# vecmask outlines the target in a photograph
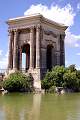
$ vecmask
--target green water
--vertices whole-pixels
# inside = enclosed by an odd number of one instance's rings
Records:
[[[39,94],[34,94],[18,93],[11,93],[13,94],[8,94],[4,95],[0,94],[0,120],[80,120],[80,93],[76,94],[76,93],[62,95],[52,94],[47,94],[43,95]]]

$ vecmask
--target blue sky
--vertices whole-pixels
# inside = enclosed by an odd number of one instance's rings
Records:
[[[6,21],[10,18],[19,17],[17,16],[22,16],[35,13],[41,13],[46,17],[57,22],[64,23],[64,24],[69,26],[68,30],[66,31],[65,46],[65,56],[66,66],[70,65],[71,64],[76,64],[77,68],[80,68],[80,1],[78,0],[44,0],[1,0],[0,3],[0,68],[5,68],[7,66],[7,62],[8,44],[8,34],[7,29],[8,31],[8,25],[7,27]]]

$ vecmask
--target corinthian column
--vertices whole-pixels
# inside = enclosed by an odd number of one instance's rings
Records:
[[[31,27],[30,30],[30,69],[34,67],[34,27]]]
[[[17,63],[18,65],[17,58],[17,46],[18,48],[17,44],[18,32],[17,30],[14,30],[14,44],[13,57],[13,70],[17,70]]]
[[[12,48],[13,36],[13,32],[9,30],[8,33],[9,31],[8,37],[9,35],[9,50],[8,63],[8,69],[11,70],[12,68],[12,58],[13,60],[12,52]]]
[[[19,64],[19,70],[23,71],[22,70],[22,49],[21,46],[19,50],[20,54],[19,53],[20,57],[19,55],[20,58],[19,61],[20,59]]]
[[[60,52],[60,65],[64,65],[65,67],[65,51],[64,44],[65,34],[66,33],[60,35],[60,49],[61,47]]]
[[[36,29],[36,68],[40,68],[40,25],[38,25]]]

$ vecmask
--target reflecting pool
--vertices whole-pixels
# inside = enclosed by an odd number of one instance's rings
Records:
[[[11,93],[3,95],[1,93],[0,96],[0,120],[80,120],[80,93],[74,93],[61,95],[53,94],[35,94],[19,93]]]

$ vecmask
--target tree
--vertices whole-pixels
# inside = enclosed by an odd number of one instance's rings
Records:
[[[62,88],[63,80],[63,74],[65,73],[65,69],[64,66],[55,66],[52,70],[52,71],[47,72],[43,80],[42,81],[42,88],[47,89],[48,89],[53,86],[59,86],[60,87],[61,86]]]
[[[66,71],[67,70],[63,67],[65,66],[55,66],[52,70],[53,77],[54,85],[58,87],[62,87],[64,81],[63,80],[63,76]]]
[[[16,72],[11,74],[3,81],[3,87],[4,89],[10,91],[8,92],[22,91],[31,90],[32,86],[31,80],[30,76],[27,76],[20,72]]]
[[[54,85],[53,76],[52,72],[47,72],[44,78],[41,82],[41,84],[42,88],[46,90],[50,88],[50,87]]]
[[[66,88],[71,89],[74,91],[80,91],[80,71],[78,70],[76,70],[75,65],[70,65],[70,66],[66,68],[63,66],[54,66],[56,67],[52,68],[52,71],[47,72],[47,73],[44,78],[42,82],[42,87],[45,89],[49,89],[52,88],[50,87],[55,88],[51,86],[53,86]]]
[[[75,64],[73,64],[69,66],[68,69],[72,72],[77,71],[76,68]]]
[[[80,79],[80,70],[77,70],[76,74],[78,79]]]
[[[63,78],[64,82],[63,87],[74,90],[74,91],[78,91],[78,86],[79,88],[78,83],[76,75],[76,72],[71,72],[70,70],[64,74]]]

